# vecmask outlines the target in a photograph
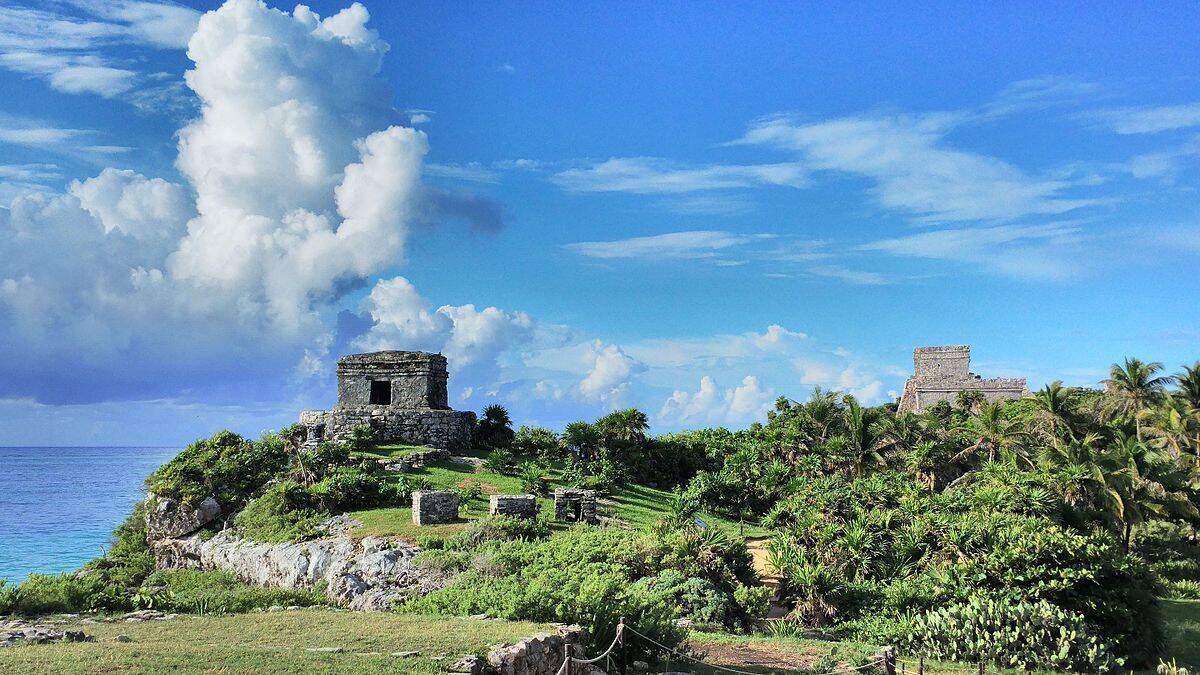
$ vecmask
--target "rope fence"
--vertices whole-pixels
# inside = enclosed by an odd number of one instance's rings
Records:
[[[590,659],[581,659],[571,655],[571,645],[564,646],[564,661],[555,675],[572,675],[574,665],[585,666],[604,661],[612,673],[613,655],[618,646],[622,647],[619,673],[626,674],[626,656],[624,652],[626,633],[637,636],[667,655],[667,668],[665,672],[670,672],[671,655],[675,656],[677,661],[695,663],[708,669],[740,675],[764,675],[760,672],[747,671],[705,662],[695,657],[664,645],[624,623],[624,618],[618,624],[614,640],[603,653]],[[817,675],[847,675],[882,665],[888,675],[895,675],[895,650],[886,648],[877,659],[855,667],[836,669]]]

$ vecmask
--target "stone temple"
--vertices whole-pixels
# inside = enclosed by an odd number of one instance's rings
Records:
[[[300,423],[305,429],[305,444],[314,445],[323,440],[343,441],[349,438],[353,427],[363,425],[373,428],[381,442],[421,445],[450,450],[469,448],[475,424],[474,412],[450,410],[447,401],[447,359],[440,354],[410,351],[381,351],[372,353],[348,355],[339,359],[337,368],[338,402],[332,410],[301,411]]]
[[[953,402],[960,391],[980,391],[987,401],[1017,399],[1029,394],[1025,378],[1006,378],[984,379],[969,371],[970,347],[965,345],[921,347],[914,350],[914,375],[906,381],[898,409],[902,412],[922,412],[939,401]]]

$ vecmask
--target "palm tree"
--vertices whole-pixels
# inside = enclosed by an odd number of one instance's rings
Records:
[[[1184,365],[1182,372],[1175,375],[1175,380],[1179,389],[1179,395],[1189,403],[1191,407],[1200,409],[1200,360],[1190,366]]]
[[[1110,461],[1123,465],[1119,472],[1121,479],[1118,484],[1123,494],[1123,508],[1119,516],[1119,523],[1122,529],[1124,549],[1128,550],[1133,526],[1155,516],[1162,518],[1177,516],[1193,519],[1200,517],[1200,513],[1185,492],[1170,489],[1161,479],[1161,474],[1170,471],[1173,463],[1170,458],[1153,449],[1146,446],[1135,438],[1119,437],[1109,448]]]
[[[1142,440],[1141,422],[1137,414],[1153,405],[1161,396],[1166,386],[1172,382],[1173,378],[1169,376],[1155,376],[1163,368],[1163,364],[1159,362],[1146,363],[1128,356],[1123,365],[1113,364],[1110,370],[1110,377],[1104,381],[1112,410],[1122,415],[1134,418],[1137,440]]]
[[[596,426],[602,435],[608,438],[638,444],[644,443],[649,426],[647,417],[645,413],[635,408],[631,408],[623,410],[615,411],[598,420]]]
[[[885,465],[886,461],[880,452],[882,438],[875,431],[876,427],[869,418],[868,412],[859,404],[853,396],[847,395],[843,398],[846,406],[844,413],[844,423],[846,430],[847,449],[851,455],[854,465],[855,475],[861,475],[866,464],[870,463],[879,466]]]
[[[1071,389],[1064,387],[1061,381],[1054,381],[1035,393],[1033,397],[1033,404],[1037,414],[1037,419],[1043,430],[1050,438],[1061,438],[1065,435],[1073,436],[1076,431],[1075,427],[1074,412],[1072,405],[1073,393]]]
[[[954,404],[968,414],[976,414],[987,399],[982,392],[977,390],[962,390],[957,393]]]
[[[877,448],[881,454],[887,455],[893,452],[906,452],[928,438],[928,431],[925,419],[915,413],[907,412],[899,412],[891,415],[883,415],[874,425],[874,430],[878,439]]]
[[[581,461],[588,461],[594,456],[599,447],[602,438],[600,433],[594,425],[584,421],[577,421],[567,425],[562,434],[562,441]]]
[[[1200,467],[1200,411],[1190,405],[1186,400],[1168,393],[1164,395],[1162,404],[1139,413],[1139,418],[1147,420],[1148,425],[1145,432],[1149,439],[1148,443],[1153,447],[1169,451],[1175,457],[1181,457],[1186,454],[1194,454],[1197,467]]]
[[[1025,445],[1027,435],[1016,421],[1005,419],[1002,402],[996,401],[985,404],[978,415],[969,418],[962,428],[972,438],[972,443],[959,454],[957,459],[966,459],[975,455],[986,453],[989,462],[993,462],[999,456],[1022,459],[1031,467],[1033,463],[1025,452]]]

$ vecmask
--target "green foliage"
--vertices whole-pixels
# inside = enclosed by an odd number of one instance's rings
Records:
[[[543,497],[550,495],[550,488],[549,483],[546,477],[546,468],[538,463],[532,462],[524,462],[519,466],[522,489],[525,493]]]
[[[1093,634],[1083,617],[1045,602],[1016,602],[990,598],[974,597],[969,600],[927,612],[916,620],[909,647],[926,655],[945,660],[966,661],[982,660],[1004,668],[1068,670],[1078,672],[1108,672],[1120,666],[1122,661],[1114,657],[1110,646]]]
[[[538,427],[521,426],[516,432],[510,448],[516,456],[537,458],[544,461],[552,461],[562,459],[565,453],[565,449],[558,435],[546,428]]]
[[[511,475],[515,473],[518,463],[517,458],[513,452],[507,449],[500,448],[491,451],[485,459],[483,464],[483,468],[488,471],[505,475]]]
[[[229,573],[220,571],[171,570],[156,572],[145,581],[143,592],[150,597],[157,597],[159,605],[154,608],[169,611],[208,614],[240,613],[277,606],[310,606],[327,604],[324,594],[320,589],[305,590],[295,589],[263,588],[244,583]]]
[[[300,484],[290,480],[275,484],[237,515],[234,522],[241,536],[258,541],[272,543],[297,542],[313,538],[322,534],[318,526],[327,515],[308,506],[310,502],[309,494]]]
[[[379,442],[377,433],[370,426],[364,425],[357,425],[351,429],[350,437],[345,445],[348,451],[355,452],[365,452],[369,451]]]
[[[14,613],[29,616],[36,616],[58,613],[73,613],[91,609],[124,609],[119,598],[108,592],[101,580],[94,575],[70,574],[50,575],[32,574],[16,589],[14,605],[9,609]]]
[[[3,580],[0,580],[0,615],[11,614],[16,613],[18,607],[20,603],[21,593],[19,587],[9,584]]]
[[[593,651],[606,647],[613,637],[618,620],[623,616],[641,632],[664,644],[675,645],[684,637],[674,623],[674,606],[633,583],[638,579],[653,573],[652,562],[662,554],[660,548],[644,536],[615,529],[579,527],[549,539],[533,541],[493,541],[476,550],[476,558],[486,553],[487,565],[482,569],[467,569],[450,586],[402,606],[405,611],[460,615],[483,613],[499,618],[524,617],[529,620],[578,623],[589,628]]]
[[[477,422],[475,433],[475,442],[478,447],[489,449],[509,448],[514,440],[514,435],[511,418],[506,408],[498,404],[492,404],[485,408],[482,415]]]
[[[148,490],[158,495],[175,498],[187,505],[197,504],[209,495],[214,496],[226,511],[236,510],[246,503],[259,489],[288,466],[289,456],[282,437],[268,434],[261,441],[251,442],[229,431],[222,431],[209,438],[192,443],[173,459],[154,472],[146,481]]]

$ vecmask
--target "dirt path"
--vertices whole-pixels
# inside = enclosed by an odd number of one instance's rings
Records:
[[[769,561],[769,556],[766,546],[769,541],[767,537],[753,537],[746,539],[746,545],[752,557],[752,563],[764,586],[774,589],[777,593],[783,579]],[[775,619],[784,617],[790,612],[790,608],[778,602],[778,596],[772,599],[771,607],[766,618]]]

